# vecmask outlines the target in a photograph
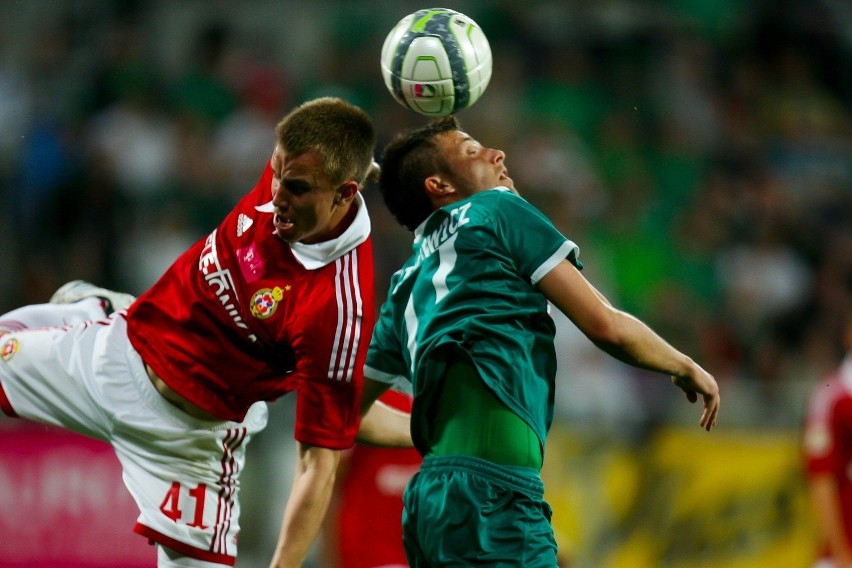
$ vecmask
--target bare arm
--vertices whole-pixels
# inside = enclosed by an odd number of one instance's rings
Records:
[[[718,386],[714,378],[690,358],[677,350],[637,318],[613,307],[605,297],[589,283],[568,260],[562,262],[539,281],[539,289],[559,309],[598,347],[625,363],[641,368],[670,375],[673,383],[685,392],[689,402],[695,402],[700,394],[703,399],[703,410],[699,424],[708,431],[715,425],[720,403]]]
[[[410,414],[398,410],[376,400],[389,388],[388,384],[365,378],[362,394],[361,410],[362,418],[358,434],[356,439],[358,443],[385,447],[406,448],[413,447],[410,431]]]
[[[809,482],[809,492],[820,525],[823,531],[831,551],[832,558],[838,568],[852,568],[852,551],[846,540],[836,483],[830,474],[820,474],[813,477]]]
[[[336,470],[340,460],[340,451],[298,443],[298,458],[295,476],[284,514],[282,525],[271,568],[296,568],[302,565],[320,529],[332,495]]]

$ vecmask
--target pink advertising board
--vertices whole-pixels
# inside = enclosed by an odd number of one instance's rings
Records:
[[[0,418],[0,567],[10,568],[150,568],[156,565],[156,551],[145,539],[132,531],[137,515],[136,506],[122,483],[120,465],[109,445],[57,429]]]

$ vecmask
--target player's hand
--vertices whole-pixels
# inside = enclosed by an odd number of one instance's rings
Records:
[[[703,399],[703,411],[699,423],[705,430],[709,431],[715,426],[720,406],[720,397],[718,384],[712,376],[696,364],[693,373],[683,377],[672,376],[671,379],[674,385],[684,391],[689,402],[694,403],[698,400],[699,394]]]

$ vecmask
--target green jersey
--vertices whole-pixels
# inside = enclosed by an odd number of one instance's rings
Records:
[[[417,448],[425,454],[435,410],[432,406],[438,394],[448,364],[461,358],[468,360],[495,395],[530,426],[543,444],[552,421],[556,364],[554,342],[555,325],[548,313],[548,301],[536,287],[539,280],[565,258],[581,269],[578,246],[561,234],[541,212],[516,194],[502,187],[477,194],[433,212],[416,230],[412,255],[392,277],[387,300],[381,309],[368,352],[365,373],[368,377],[387,382],[410,381],[415,398],[412,413],[412,435]]]

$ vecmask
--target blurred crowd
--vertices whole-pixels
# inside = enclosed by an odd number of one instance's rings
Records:
[[[477,20],[490,40],[495,61],[491,83],[481,101],[458,115],[466,129],[483,144],[506,150],[509,171],[524,196],[547,213],[580,248],[587,275],[614,303],[641,317],[718,377],[723,393],[721,424],[797,426],[813,382],[839,362],[839,332],[852,307],[852,8],[839,0],[660,0],[471,1],[445,3]],[[425,6],[408,0],[322,1],[23,0],[0,3],[0,311],[46,299],[65,280],[79,278],[140,294],[188,244],[205,235],[256,180],[272,150],[274,125],[293,105],[318,95],[338,95],[364,107],[375,118],[383,145],[398,129],[427,120],[399,106],[384,89],[378,57],[385,33],[405,14]],[[675,390],[602,356],[559,319],[560,356],[572,367],[558,398],[559,417],[620,427],[681,419],[683,403],[668,404]],[[387,214],[375,187],[365,189],[374,227],[380,300],[392,271],[408,253],[410,238]]]

